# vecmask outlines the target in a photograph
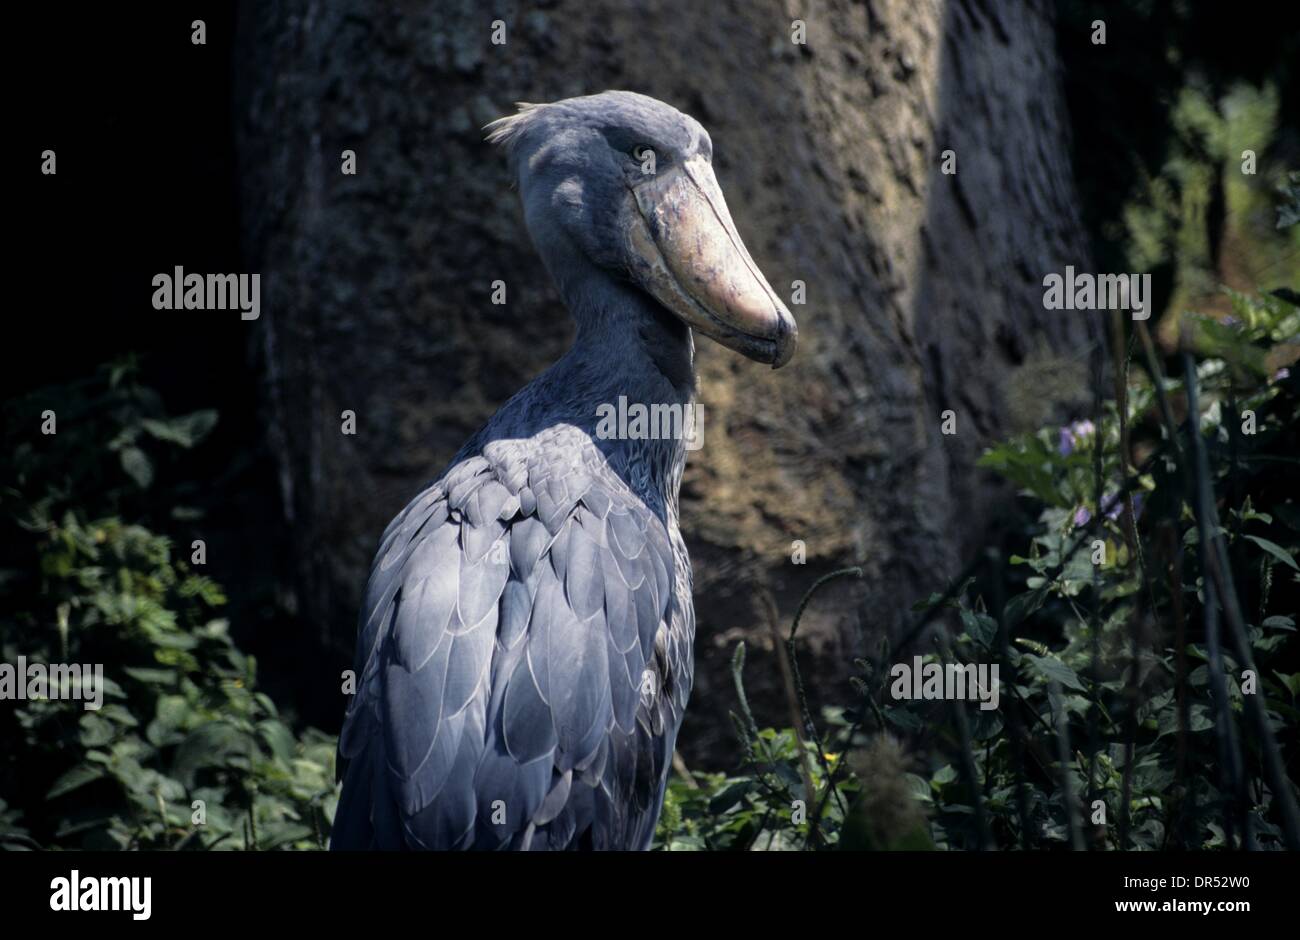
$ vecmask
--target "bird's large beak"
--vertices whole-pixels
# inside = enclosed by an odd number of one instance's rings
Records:
[[[791,359],[797,343],[797,328],[794,318],[758,269],[737,232],[709,162],[697,157],[667,168],[633,187],[624,227],[632,274],[642,288],[693,328],[748,357],[779,368]]]

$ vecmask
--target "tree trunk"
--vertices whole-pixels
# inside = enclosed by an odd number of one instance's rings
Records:
[[[845,679],[866,638],[907,621],[911,601],[943,586],[977,547],[1006,494],[972,467],[983,447],[1011,431],[1035,426],[1081,394],[1089,331],[1082,314],[1044,311],[1042,277],[1090,261],[1076,203],[1050,4],[985,2],[625,3],[612,0],[536,3],[323,3],[292,0],[242,9],[239,46],[247,63],[236,99],[247,248],[265,291],[258,333],[271,437],[294,554],[292,578],[300,615],[317,624],[333,662],[347,660],[369,563],[385,524],[495,409],[567,348],[572,325],[529,242],[503,158],[483,142],[482,125],[515,105],[619,88],[652,94],[697,117],[713,135],[717,175],[748,248],[778,291],[804,281],[799,353],[787,369],[769,371],[705,340],[698,341],[705,447],[691,454],[683,490],[683,529],[694,559],[698,619],[697,684],[682,741],[689,762],[729,765],[727,710],[734,705],[726,663],[736,640],[771,651],[763,590],[772,592],[785,623],[816,576],[849,563],[863,566],[867,577],[822,596],[805,617],[805,678],[823,700],[848,701]],[[785,723],[779,673],[769,655],[751,656],[747,678],[761,718]],[[492,281],[506,281],[508,304],[491,303]],[[343,150],[356,151],[356,175],[341,173]],[[806,24],[806,46],[791,42],[795,16]],[[506,45],[490,42],[495,19],[506,23]],[[356,412],[356,435],[342,434],[343,411]],[[805,543],[807,564],[792,563],[794,541]],[[951,408],[956,434],[943,434],[941,414]],[[943,173],[944,151],[954,152],[956,174]]]

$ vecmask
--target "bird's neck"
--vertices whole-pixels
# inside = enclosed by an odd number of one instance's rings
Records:
[[[550,387],[545,398],[567,413],[554,415],[587,430],[616,471],[628,478],[648,472],[648,486],[662,495],[670,512],[674,515],[688,443],[682,436],[699,417],[693,400],[695,389],[692,330],[645,293],[586,262],[566,265],[564,278],[555,278],[565,303],[578,325],[573,348],[541,379]]]
[[[695,392],[694,351],[691,329],[641,290],[593,263],[564,236],[537,240],[537,247],[578,329],[574,346],[559,365],[582,381],[586,394],[597,396],[626,396],[629,400],[647,404],[685,404],[691,401]]]
[[[646,404],[682,404],[691,402],[695,392],[694,347],[691,329],[639,289],[607,277],[584,286],[578,297],[565,297],[577,321],[577,332],[573,349],[575,355],[602,368],[605,388]]]

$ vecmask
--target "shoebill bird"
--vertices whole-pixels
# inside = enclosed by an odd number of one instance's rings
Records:
[[[383,535],[365,593],[356,650],[356,688],[338,746],[343,787],[331,841],[335,849],[646,849],[651,843],[693,674],[692,572],[678,522],[678,494],[688,445],[681,434],[601,433],[601,417],[618,404],[690,408],[695,390],[692,329],[758,362],[782,367],[796,349],[796,322],[748,254],[711,169],[712,142],[699,122],[657,100],[631,92],[612,92],[529,106],[488,126],[490,140],[507,150],[531,237],[578,328],[569,352],[507,402],[452,460],[449,468],[397,515]]]

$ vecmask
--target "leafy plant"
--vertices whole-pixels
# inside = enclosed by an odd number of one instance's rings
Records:
[[[7,612],[0,620],[0,648],[5,662],[102,664],[103,707],[88,711],[82,701],[42,695],[0,710],[0,732],[5,742],[0,767],[0,842],[11,848],[323,848],[336,802],[333,739],[312,729],[298,735],[265,694],[256,691],[256,663],[237,649],[217,613],[226,600],[219,586],[176,557],[169,537],[121,519],[120,513],[146,514],[146,504],[174,505],[158,479],[177,451],[197,446],[216,423],[213,412],[166,416],[156,395],[137,384],[134,363],[124,362],[103,370],[92,380],[42,391],[7,407],[5,439],[19,442],[6,461],[4,499],[7,559],[0,591]],[[45,410],[53,411],[58,423],[52,436],[22,433]]]
[[[744,761],[741,774],[674,781],[659,835],[665,848],[976,848],[987,847],[1131,849],[1297,848],[1296,787],[1285,772],[1300,752],[1296,610],[1300,584],[1300,509],[1294,490],[1300,386],[1290,370],[1300,313],[1288,300],[1229,293],[1233,319],[1195,318],[1188,324],[1184,377],[1167,379],[1153,353],[1146,372],[1128,375],[1123,405],[1108,401],[1094,418],[1015,437],[987,452],[980,462],[1018,487],[1027,521],[944,590],[918,605],[914,628],[859,662],[859,701],[824,715],[828,741],[821,745],[805,706],[802,733],[753,728],[740,679],[743,649],[735,662]],[[998,664],[1001,707],[974,711],[965,703],[896,700],[890,692],[890,664],[915,656],[935,664]]]

